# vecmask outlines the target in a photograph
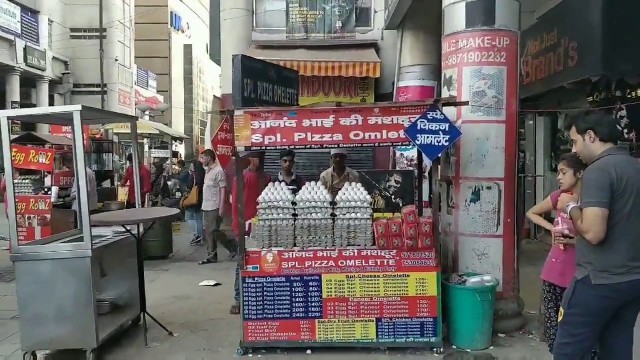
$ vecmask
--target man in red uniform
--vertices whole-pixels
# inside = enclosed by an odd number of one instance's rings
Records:
[[[132,154],[128,154],[127,159],[129,166],[126,171],[125,175],[121,182],[121,186],[125,186],[128,185],[128,197],[127,201],[126,208],[136,208],[135,189],[133,166],[133,161]],[[141,204],[144,204],[145,197],[151,190],[151,174],[149,170],[145,166],[138,164],[139,168],[141,197]]]
[[[243,166],[246,167],[243,173],[243,197],[242,201],[236,201],[237,197],[237,179],[234,179],[232,186],[232,226],[237,239],[239,240],[239,227],[244,226],[257,215],[257,201],[259,196],[270,181],[270,177],[264,172],[264,152],[246,152],[241,154],[243,161]],[[234,303],[230,310],[231,314],[240,314],[240,281],[239,276],[240,270],[239,265],[236,268],[234,288]],[[238,203],[242,203],[244,207],[244,223],[240,224],[238,207]],[[246,227],[247,230],[246,235],[250,234],[250,227]]]

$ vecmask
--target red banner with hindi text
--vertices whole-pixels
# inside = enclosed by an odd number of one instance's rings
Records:
[[[234,125],[236,146],[249,147],[256,150],[286,148],[325,148],[375,146],[398,146],[411,144],[404,134],[404,129],[423,113],[427,109],[428,105],[394,105],[335,107],[330,108],[288,109],[271,109],[263,111],[245,110],[241,116],[234,117]]]

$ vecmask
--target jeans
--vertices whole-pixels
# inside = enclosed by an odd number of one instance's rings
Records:
[[[601,359],[632,360],[633,354],[634,327],[640,310],[640,280],[633,280],[619,283],[601,284],[593,284],[589,275],[579,279],[575,279],[565,293],[559,314],[559,325],[553,353],[555,360],[575,360],[590,359],[593,348],[598,348]]]
[[[204,234],[203,215],[202,211],[194,208],[187,208],[185,211],[185,217],[194,235],[204,239]]]
[[[236,265],[235,273],[234,290],[234,298],[235,304],[239,304],[240,302],[240,267],[238,262]]]

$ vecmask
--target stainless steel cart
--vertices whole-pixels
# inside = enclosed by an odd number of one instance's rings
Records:
[[[130,234],[91,228],[86,186],[78,186],[77,193],[79,206],[76,229],[42,238],[28,243],[19,243],[15,206],[8,206],[11,243],[11,259],[15,266],[18,307],[20,318],[21,349],[34,358],[35,350],[86,349],[88,360],[96,357],[96,348],[113,335],[139,321],[141,314],[139,267],[135,240]],[[78,105],[64,106],[6,110],[0,111],[0,127],[2,134],[2,149],[5,154],[11,154],[10,133],[10,121],[72,126],[75,169],[85,169],[83,126],[100,126],[110,123],[131,123],[133,158],[137,159],[136,117]],[[11,156],[4,156],[7,184],[7,197],[10,204],[14,202],[13,169]],[[87,176],[85,171],[76,171],[76,184],[87,184]],[[138,204],[140,196],[138,167],[133,166]]]

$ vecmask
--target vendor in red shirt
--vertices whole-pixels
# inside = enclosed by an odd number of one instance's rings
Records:
[[[243,177],[244,183],[243,192],[244,218],[245,222],[254,218],[257,213],[257,200],[259,196],[270,181],[270,177],[263,170],[264,152],[243,152],[240,155],[243,159],[242,163],[245,168],[243,172]],[[234,179],[232,186],[232,226],[237,240],[239,231],[238,214],[237,187],[237,179]]]
[[[127,201],[126,208],[136,208],[135,187],[133,167],[133,157],[131,153],[127,157],[127,161],[129,164],[129,166],[126,170],[125,175],[121,182],[121,186],[125,186],[128,185],[128,197]],[[139,168],[141,197],[141,203],[144,204],[144,200],[146,196],[151,190],[151,175],[149,169],[142,165],[138,164]]]
[[[245,169],[243,172],[243,178],[244,182],[243,193],[244,218],[245,224],[239,224],[238,213],[238,205],[239,201],[234,201],[237,197],[237,179],[234,179],[232,186],[232,226],[237,239],[239,239],[239,226],[246,226],[247,231],[245,235],[249,235],[251,228],[245,225],[257,215],[257,201],[259,196],[270,181],[270,177],[264,172],[264,152],[244,152],[239,155],[243,158],[242,165]],[[230,313],[236,315],[240,313],[240,268],[238,263],[235,272],[234,295],[234,304],[231,306]]]

